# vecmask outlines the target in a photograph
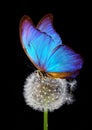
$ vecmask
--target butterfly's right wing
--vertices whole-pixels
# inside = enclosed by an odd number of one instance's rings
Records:
[[[52,14],[48,14],[44,16],[40,21],[37,26],[38,29],[42,32],[44,32],[50,36],[51,36],[55,43],[55,44],[60,45],[58,44],[62,44],[62,41],[59,35],[55,30],[53,26],[53,15]]]

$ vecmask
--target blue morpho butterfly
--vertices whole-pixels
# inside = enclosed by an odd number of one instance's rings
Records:
[[[23,16],[20,22],[20,37],[22,45],[23,48],[27,55],[31,61],[35,66],[35,67],[43,73],[46,73],[46,75],[51,77],[58,78],[73,78],[77,76],[79,71],[82,67],[83,60],[82,59],[80,55],[75,53],[72,49],[67,46],[62,44],[62,40],[53,27],[53,18],[52,14],[48,14],[42,18],[36,27],[33,24],[31,19],[27,16]]]

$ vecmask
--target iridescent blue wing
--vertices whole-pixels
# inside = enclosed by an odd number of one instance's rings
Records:
[[[83,61],[80,55],[76,53],[71,49],[68,47],[64,45],[60,45],[54,49],[48,60],[48,63],[47,61],[45,68],[46,66],[46,72],[48,73],[52,72],[56,73],[54,72],[58,73],[56,72],[61,73],[67,73],[67,74],[71,73],[71,77],[77,76],[75,75],[77,74],[73,72],[78,72],[78,69],[79,71],[82,67]]]
[[[52,38],[56,44],[62,44],[62,41],[59,35],[55,30],[53,27],[53,18],[52,14],[49,14],[47,15],[42,18],[37,26],[37,27],[41,32],[45,32],[47,34],[52,37]]]
[[[44,66],[51,54],[53,49],[58,45],[56,42],[54,42],[52,38],[45,33],[40,32],[39,30],[35,28],[31,20],[28,16],[24,16],[21,20],[20,25],[20,37],[23,48],[25,51],[27,55],[31,61],[38,69],[43,69],[44,71]]]
[[[45,28],[43,28],[45,31],[40,30],[42,29],[42,28],[42,27],[47,20],[47,18],[41,21],[43,22],[39,25],[40,29],[35,28],[31,20],[28,16],[24,16],[21,20],[20,25],[20,35],[22,46],[24,50],[28,56],[31,61],[38,69],[43,70],[52,76],[55,77],[55,75],[57,75],[56,77],[68,77],[71,73],[71,77],[74,77],[76,75],[76,71],[81,69],[83,61],[82,60],[79,54],[77,54],[72,50],[68,47],[60,44],[59,40],[56,41],[53,36],[55,35],[51,34],[50,33],[49,29],[48,26]],[[48,25],[50,24],[46,24]],[[54,34],[56,35],[58,34]],[[62,75],[63,73],[63,76]]]

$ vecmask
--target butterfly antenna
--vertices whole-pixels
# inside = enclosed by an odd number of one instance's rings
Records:
[[[32,65],[27,65],[27,67],[33,69],[35,72],[36,68]]]

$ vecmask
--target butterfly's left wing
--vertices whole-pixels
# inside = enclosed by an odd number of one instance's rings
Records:
[[[78,73],[78,72],[82,67],[83,61],[80,55],[76,53],[71,49],[67,46],[65,45],[60,45],[54,49],[51,56],[49,57],[48,62],[47,61],[45,68],[46,66],[46,71],[48,75],[50,75],[54,77],[60,78],[71,77],[76,77]]]
[[[38,29],[42,32],[43,32],[52,37],[52,38],[57,45],[62,44],[62,41],[59,35],[55,30],[53,26],[53,18],[52,14],[48,14],[44,16],[40,21],[37,26]]]
[[[49,58],[53,49],[57,46],[59,45],[55,42],[54,41],[50,36],[43,32],[42,32],[35,27],[32,22],[31,18],[27,16],[23,16],[20,22],[20,37],[22,45],[23,48],[27,55],[31,61],[38,69],[43,70],[44,70],[45,63],[48,62],[48,58]]]

